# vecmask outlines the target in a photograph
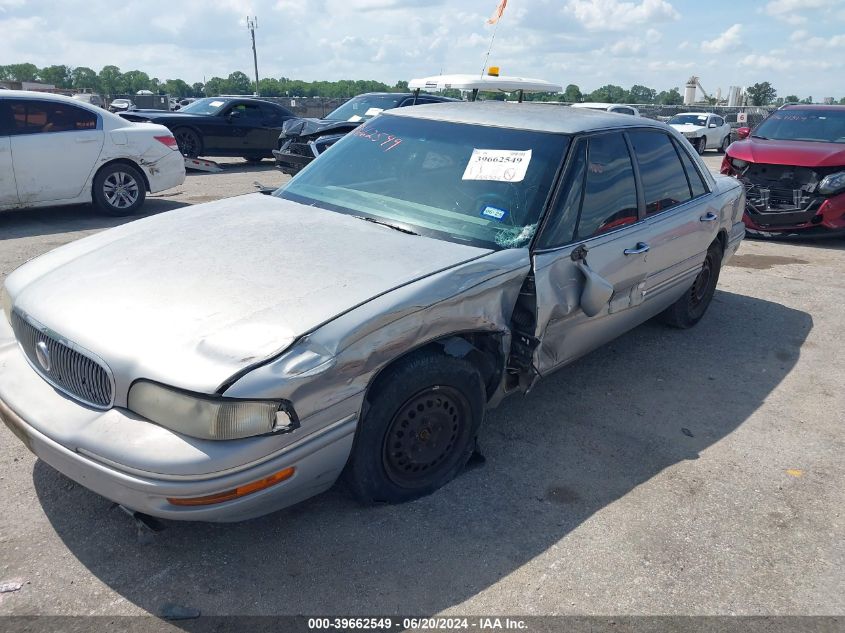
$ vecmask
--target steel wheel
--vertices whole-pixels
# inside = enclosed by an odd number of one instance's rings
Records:
[[[105,198],[108,204],[117,210],[124,210],[130,208],[138,201],[140,193],[140,186],[132,174],[122,171],[114,171],[104,180],[102,190]]]
[[[189,128],[180,128],[174,131],[174,136],[177,142],[180,152],[186,157],[194,158],[200,154],[201,148],[200,140],[197,134]]]
[[[470,432],[469,415],[470,408],[466,397],[453,387],[434,386],[417,393],[405,402],[397,411],[390,423],[384,440],[383,451],[383,464],[388,478],[396,485],[407,488],[417,488],[428,485],[453,468],[455,459],[460,456],[455,447],[463,447]]]

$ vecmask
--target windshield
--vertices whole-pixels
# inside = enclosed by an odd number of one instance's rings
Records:
[[[687,124],[701,126],[707,125],[707,115],[685,114],[681,115],[675,115],[667,122],[671,125],[672,124],[682,125]]]
[[[211,115],[217,115],[226,105],[228,100],[217,98],[201,98],[181,108],[179,112],[185,112],[194,114]]]
[[[378,114],[383,110],[395,108],[406,95],[364,95],[353,98],[335,110],[330,113],[324,118],[328,120],[347,121],[354,122],[367,120]]]
[[[778,140],[794,140],[845,143],[845,108],[838,110],[805,110],[795,109],[781,110],[774,113],[761,123],[754,131],[752,136],[760,138]]]
[[[375,219],[407,231],[456,242],[496,249],[526,247],[533,236],[558,169],[569,145],[569,137],[555,134],[391,116],[383,116],[354,130],[314,161],[274,195],[346,214]]]

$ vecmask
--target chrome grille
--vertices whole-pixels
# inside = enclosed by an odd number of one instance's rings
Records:
[[[99,408],[107,408],[112,405],[113,393],[113,382],[109,372],[105,366],[51,333],[45,328],[36,328],[16,311],[12,311],[11,323],[17,339],[33,367],[50,383],[58,389],[84,403]],[[37,353],[37,347],[40,343],[44,344],[49,355],[48,369],[40,362]]]

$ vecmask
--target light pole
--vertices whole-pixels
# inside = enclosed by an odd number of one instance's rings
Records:
[[[255,82],[255,89],[254,96],[259,96],[259,81],[257,61],[257,56],[255,40],[255,30],[258,26],[257,16],[251,17],[247,15],[247,27],[251,33],[252,47],[254,60]]]

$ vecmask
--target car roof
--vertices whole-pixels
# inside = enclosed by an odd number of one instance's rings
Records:
[[[392,96],[404,98],[410,98],[414,96],[414,93],[410,92],[370,92],[359,94],[352,98],[379,96],[383,96],[387,97]],[[420,96],[437,99],[445,101],[460,101],[460,99],[456,99],[440,95],[425,93],[421,93]]]
[[[0,89],[0,98],[21,99],[36,99],[63,102],[91,111],[99,115],[108,114],[105,110],[88,102],[57,94],[34,91],[12,90]],[[80,93],[84,95],[89,93]]]
[[[672,116],[684,116],[689,115],[702,116],[715,115],[715,113],[709,112],[679,112]]]
[[[813,110],[817,110],[822,111],[827,110],[840,111],[845,110],[845,105],[825,104],[789,104],[784,106],[780,109],[790,109]]]
[[[671,128],[658,121],[627,115],[581,108],[577,109],[555,104],[542,104],[486,101],[484,102],[461,102],[420,105],[410,108],[393,109],[382,113],[381,116],[396,116],[526,130],[567,134],[607,129],[639,127],[652,127],[664,130]]]

